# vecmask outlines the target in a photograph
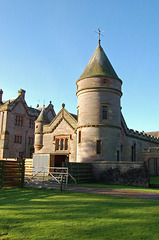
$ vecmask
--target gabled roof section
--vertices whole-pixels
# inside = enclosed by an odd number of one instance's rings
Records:
[[[84,71],[79,79],[88,78],[92,77],[103,76],[112,78],[119,79],[109,60],[106,55],[102,47],[99,45],[96,49],[90,60],[87,65]]]
[[[61,122],[62,120],[66,121],[68,125],[71,125],[69,126],[73,129],[76,129],[77,125],[77,121],[74,116],[76,116],[75,114],[73,117],[73,114],[71,114],[63,107],[60,111],[52,121],[50,124],[46,125],[44,125],[44,133],[49,133],[54,131],[58,126]]]
[[[41,112],[43,108],[41,107],[33,108],[28,106],[25,100],[25,90],[21,89],[18,92],[18,96],[15,98],[1,101],[0,104],[0,111],[11,111],[20,103],[22,104],[26,111],[28,115],[35,118],[36,119],[39,115]],[[48,106],[44,107],[46,111],[46,116],[50,110],[51,112],[53,117],[57,116],[54,110],[50,100],[50,104]],[[0,94],[4,93],[3,92],[1,88],[0,90]],[[46,123],[51,122],[52,118],[51,119]],[[2,98],[2,97],[0,98],[1,100]],[[45,117],[44,119],[46,120]]]
[[[19,95],[18,97],[13,99],[3,100],[1,105],[0,106],[0,111],[12,111],[19,103],[20,102],[22,103],[27,113],[30,114],[29,111],[28,107],[26,102],[22,96],[23,95]]]

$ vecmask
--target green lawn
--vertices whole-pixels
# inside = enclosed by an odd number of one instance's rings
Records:
[[[159,233],[158,229],[159,221],[159,202],[157,201],[138,199],[133,199],[100,195],[83,193],[59,192],[58,190],[36,189],[5,189],[0,191],[0,239],[7,240],[36,239],[47,240],[52,239],[61,240],[65,240],[69,239],[74,240],[108,240],[116,240],[120,239],[125,240],[130,239],[137,240],[144,239],[155,240],[159,239]]]
[[[159,186],[159,176],[155,177],[150,177],[150,183],[153,184],[158,184]]]
[[[102,184],[98,183],[100,184],[92,183],[85,183],[81,184],[81,183],[76,186],[90,187],[103,188],[119,189],[124,190],[138,191],[143,192],[154,192],[159,193],[159,188],[150,188],[136,187],[132,186],[116,185],[110,185]],[[71,184],[74,185],[76,184]]]

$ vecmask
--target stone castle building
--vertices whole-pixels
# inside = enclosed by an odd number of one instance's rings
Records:
[[[18,95],[15,99],[4,100],[2,99],[3,93],[2,89],[0,89],[0,159],[9,158],[25,157],[27,158],[31,157],[34,150],[34,132],[35,128],[34,123],[41,111],[41,108],[37,107],[37,108],[28,107],[28,106],[25,100],[25,91],[21,89],[18,91]],[[45,109],[47,117],[50,121],[55,117],[55,113],[51,102]]]
[[[99,42],[99,44],[82,74],[76,83],[77,87],[77,93],[76,93],[78,101],[77,112],[77,116],[69,113],[65,108],[64,103],[61,110],[51,122],[47,117],[45,109],[44,108],[35,122],[35,141],[34,145],[35,149],[34,158],[34,166],[62,166],[67,162],[90,162],[100,169],[100,167],[109,162],[117,163],[120,162],[137,162],[142,160],[142,152],[146,149],[159,146],[159,138],[151,136],[143,132],[139,132],[129,129],[126,124],[123,116],[121,112],[121,105],[120,101],[122,94],[121,85],[122,87],[122,81],[117,75]]]

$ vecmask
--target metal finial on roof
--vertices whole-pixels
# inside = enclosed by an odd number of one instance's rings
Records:
[[[100,38],[101,34],[103,37],[102,32],[103,32],[105,31],[101,31],[99,26],[98,31],[98,32],[95,31],[99,36],[98,42],[100,47],[101,38],[100,40]]]

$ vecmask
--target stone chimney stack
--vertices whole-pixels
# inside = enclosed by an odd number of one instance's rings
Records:
[[[2,103],[2,99],[3,91],[4,90],[0,89],[0,103]]]
[[[20,96],[20,94],[25,101],[25,93],[26,91],[22,89],[21,88],[18,92],[18,96]]]

